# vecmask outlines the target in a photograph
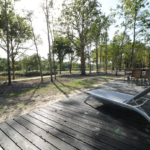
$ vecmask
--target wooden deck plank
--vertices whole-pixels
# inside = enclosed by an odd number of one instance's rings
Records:
[[[52,106],[50,107],[46,107],[47,110],[47,108],[55,112],[56,108],[59,114],[64,115],[67,117],[71,117],[70,115],[74,116],[73,118],[79,121],[83,122],[96,126],[100,127],[100,128],[108,131],[119,135],[123,137],[125,137],[132,140],[138,141],[138,142],[150,145],[150,140],[149,140],[150,136],[146,136],[149,137],[149,138],[143,137],[140,135],[137,136],[133,134],[131,134],[119,128],[121,127],[117,125],[118,126],[111,124],[113,125],[106,123],[108,124],[103,125],[101,120],[99,119],[93,118],[95,117],[92,115],[93,116],[87,115],[92,113],[87,112],[86,115],[84,110],[82,111],[77,110],[79,109],[73,110],[72,106],[70,109],[72,110],[68,110],[66,109],[64,110],[62,106],[58,107],[53,105],[54,110],[53,108],[52,110]],[[115,132],[115,130],[116,130],[119,129],[119,132]],[[97,116],[96,112],[95,115],[96,116]],[[135,131],[136,133],[136,130]]]
[[[50,120],[51,119],[46,118],[41,115],[34,113],[30,113],[27,119],[30,119],[34,121],[34,119],[32,118],[38,119],[38,120],[43,122],[57,129],[57,130],[61,130],[60,131],[65,133],[79,140],[84,142],[85,143],[94,147],[98,149],[110,150],[110,149],[112,150],[116,148],[113,148],[113,147],[106,144],[101,141],[101,144],[99,141],[89,137],[90,136],[85,136],[87,135],[83,134],[77,130],[72,129],[72,125],[71,128],[62,124],[56,122],[54,118],[54,121]],[[78,128],[78,126],[75,127]]]
[[[113,111],[113,115],[114,113],[118,121],[119,120],[124,120],[124,122],[127,121],[132,122],[129,124],[134,124],[134,122],[136,122],[140,123],[139,126],[142,126],[143,129],[143,124],[148,123],[146,120],[146,119],[136,112],[128,109],[127,108],[123,108],[119,110],[124,110],[124,112],[122,111],[114,111],[115,109]],[[82,101],[77,100],[76,102],[70,100],[69,102],[68,100],[61,102],[56,103],[59,104],[60,104],[68,106],[80,106],[80,107],[85,109],[85,111],[87,107],[90,111],[96,111],[94,110],[100,107],[103,108],[107,105],[103,105],[100,101],[97,102],[95,98],[91,98],[93,99],[88,101],[90,102],[86,103],[85,103]],[[101,114],[103,117],[103,111],[101,108]],[[118,109],[120,107],[115,106],[114,107]],[[109,114],[110,116],[112,115],[108,112],[108,116]],[[113,107],[112,104],[111,106]],[[140,121],[139,119],[140,116]],[[108,111],[110,110],[106,110]],[[128,113],[129,112],[131,113]]]
[[[110,143],[106,142],[106,141],[105,137],[101,136],[99,138],[99,135],[98,137],[96,133],[91,131],[76,124],[72,123],[71,123],[67,121],[51,115],[48,113],[40,111],[39,112],[37,111],[36,110],[34,115],[34,113],[30,113],[31,116],[33,117],[37,117],[35,114],[41,115],[42,116],[48,119],[58,123],[74,130],[87,136],[92,138],[93,139],[97,140],[101,143],[104,143],[108,145],[104,148],[107,148],[107,146],[109,150],[111,148],[108,146],[115,147],[116,147],[116,145],[114,146],[115,145],[112,146],[110,141]]]
[[[20,147],[24,150],[38,150],[38,148],[37,148],[22,136],[13,129],[8,125],[5,123],[1,123],[0,126],[1,130],[3,130],[8,137],[9,135],[10,139],[11,137],[13,141]]]
[[[135,124],[140,122],[139,127],[141,126],[142,129],[143,127],[143,123],[145,126],[145,123],[149,123],[148,124],[150,123],[142,116],[136,112],[130,110],[126,108],[122,108],[122,110],[126,110],[126,114],[125,112],[123,116],[121,113],[123,111],[118,111],[118,112],[116,111],[115,115],[117,120],[125,122],[126,121],[128,121],[129,126],[128,127],[133,124],[134,126]],[[105,105],[103,105],[100,101],[95,98],[91,98],[93,99],[91,101],[90,99],[86,105],[83,101],[84,100],[80,98],[80,102],[79,99],[78,101],[79,97],[76,101],[72,100],[74,101],[70,100],[72,99],[63,101],[57,103],[57,104],[61,104],[60,103],[64,105],[67,104],[65,105],[71,106],[71,105],[79,107],[78,106],[85,108],[89,108],[87,109],[94,111],[94,107],[96,110],[97,108],[102,106],[103,109],[103,106],[107,106]],[[106,111],[109,113],[107,114],[111,116],[112,114],[108,112],[109,110]],[[120,108],[116,106],[115,106],[115,108]],[[129,113],[128,114],[127,116],[127,111],[128,112],[131,112]],[[134,113],[136,115],[131,115]],[[113,113],[114,115],[114,110]],[[101,114],[103,115],[102,112]],[[74,97],[73,99],[75,99]],[[90,108],[89,106],[90,104]]]
[[[50,144],[46,142],[38,136],[34,134],[29,130],[27,129],[23,126],[19,124],[15,121],[13,120],[6,121],[7,125],[8,124],[19,133],[27,139],[37,147],[40,149],[45,150],[56,150],[56,148],[51,145]]]
[[[67,134],[63,131],[61,131],[61,127],[62,128],[61,126],[57,131],[57,129],[51,126],[49,126],[43,122],[42,122],[39,120],[38,121],[36,117],[35,119],[32,117],[30,117],[26,115],[27,116],[22,116],[27,119],[31,122],[37,125],[42,129],[46,130],[46,132],[49,132],[51,134],[56,136],[56,137],[61,139],[63,143],[64,140],[65,144],[64,148],[59,144],[61,143],[58,143],[60,147],[60,149],[65,149],[63,150],[70,149],[68,150],[72,149],[68,147],[68,148],[65,146],[71,146],[69,145],[75,146],[71,148],[73,149],[77,148],[78,149],[84,149],[91,150],[89,149],[93,150],[91,149],[95,150],[97,148],[91,147],[93,146],[88,145],[82,141],[78,140]],[[42,117],[39,119],[43,120],[45,119]]]
[[[55,105],[51,105],[50,108],[52,108],[54,106],[61,108],[65,107],[64,114],[66,114],[67,116],[68,113],[73,114],[71,113],[76,112],[77,117],[85,118],[86,119],[90,119],[93,123],[93,125],[95,121],[96,122],[100,124],[105,127],[108,126],[110,130],[114,130],[114,128],[120,128],[120,130],[126,133],[128,137],[132,136],[133,135],[137,137],[141,139],[139,140],[144,142],[146,141],[142,138],[146,138],[150,140],[150,136],[142,132],[135,130],[133,130],[133,126],[131,130],[131,128],[124,127],[123,125],[117,125],[119,124],[115,122],[115,120],[111,123],[108,121],[106,121],[114,118],[108,117],[110,116],[105,116],[105,119],[103,120],[104,117],[102,116],[101,115],[99,111],[95,110],[96,111],[91,111],[87,108],[85,109],[82,107],[69,106],[69,107],[63,104],[63,105],[56,103]],[[114,121],[115,123],[115,124],[113,123]],[[123,124],[126,125],[126,123]],[[150,141],[148,142],[149,144],[150,142]],[[62,113],[61,111],[60,113]]]
[[[20,150],[20,149],[9,137],[0,130],[0,144],[4,149],[9,150],[13,150],[11,149],[16,150]]]
[[[61,136],[64,138],[66,137],[65,135],[61,135],[61,133],[58,133],[60,132],[56,130],[46,124],[43,123],[37,120],[32,118],[28,119],[29,117],[27,115],[23,115],[25,116],[22,116],[22,118],[19,118],[15,119],[17,122],[23,125],[30,130],[35,133],[39,136],[56,146],[57,146],[58,149],[66,150],[67,149],[74,150],[77,148],[70,146],[72,145],[65,143],[67,142],[62,141]],[[27,119],[29,120],[26,120]],[[52,133],[54,134],[51,134]],[[54,136],[55,135],[57,136]]]
[[[138,120],[140,116],[134,116],[134,112],[130,115],[128,111],[127,115],[125,110],[117,111],[120,109],[113,107],[109,109],[102,104],[94,98],[88,101],[89,105],[83,102],[87,94],[81,94],[63,101],[55,103],[51,105],[32,112],[24,116],[18,117],[0,124],[0,149],[6,149],[17,150],[16,147],[19,149],[32,150],[36,149],[47,150],[54,150],[58,149],[65,150],[73,150],[77,149],[86,150],[95,150],[99,149],[104,150],[113,150],[117,149],[124,150],[130,149],[135,150],[150,150],[150,136],[149,131],[150,123],[148,123],[144,120]]]
[[[72,118],[63,116],[64,115],[60,115],[57,114],[53,116],[56,117],[65,121],[68,122],[75,124],[92,132],[96,134],[99,138],[104,140],[106,144],[108,144],[114,147],[118,146],[117,147],[118,149],[123,147],[123,149],[138,149],[134,147],[134,146],[123,143],[124,141],[124,139],[118,136],[112,137],[111,137],[109,133],[104,132],[97,127],[89,126],[91,125],[87,124],[84,123],[73,119],[73,115]],[[47,110],[44,111],[47,113],[49,113],[50,116],[52,112]],[[40,109],[43,110],[45,109]],[[39,114],[41,113],[40,111]]]
[[[149,123],[145,118],[138,113],[132,110],[125,108],[114,105],[108,105],[101,103],[101,101],[94,98],[93,97],[91,101],[90,99],[87,103],[80,103],[82,104],[81,107],[82,107],[86,108],[85,107],[90,105],[91,107],[98,108],[100,107],[101,112],[105,112],[103,111],[104,110],[102,109],[107,107],[108,108],[107,111],[110,115],[110,116],[112,115],[111,111],[113,111],[113,115],[115,115],[117,119],[119,119],[130,122],[134,124],[135,123],[139,123],[139,126],[143,126],[143,124],[145,124]]]
[[[141,147],[139,148],[143,148],[143,146],[146,148],[150,148],[150,145],[148,139],[146,140],[148,141],[145,145],[145,143],[142,144],[140,140],[138,141],[133,140],[128,138],[129,137],[124,136],[123,135],[121,139],[120,136],[115,133],[115,129],[114,132],[110,132],[106,130],[102,130],[101,125],[98,125],[98,124],[95,126],[93,126],[91,121],[90,120],[86,120],[82,118],[78,117],[74,118],[76,117],[74,117],[77,113],[73,112],[71,116],[71,114],[72,113],[68,112],[68,116],[67,117],[63,115],[61,115],[64,113],[63,108],[61,112],[62,114],[56,115],[56,113],[53,113],[54,116],[66,119],[66,121],[67,121],[71,122],[73,117],[73,120],[75,118],[75,121],[78,125],[80,121],[80,126],[81,124],[83,128],[84,127],[88,129],[92,129],[90,130],[95,132],[95,129],[99,128],[100,132],[100,134],[104,135],[104,136],[106,135],[112,138],[125,143],[126,144],[128,144],[138,148]],[[55,108],[58,109],[59,109],[59,107]],[[68,117],[70,118],[72,119],[68,119]],[[52,112],[51,113],[52,115]]]
[[[99,119],[102,122],[100,123],[105,125],[107,124],[111,126],[118,125],[120,129],[124,131],[138,136],[139,135],[144,137],[150,139],[150,136],[146,134],[145,135],[146,126],[149,126],[147,125],[141,126],[140,128],[141,130],[139,130],[139,126],[137,126],[137,123],[132,126],[133,125],[128,125],[130,124],[129,122],[125,123],[123,120],[119,121],[117,121],[119,120],[112,117],[111,116],[109,112],[109,115],[105,114],[105,115],[100,112],[99,111],[92,108],[87,105],[86,107],[82,107],[82,103],[80,106],[81,107],[79,107],[75,105],[71,104],[71,102],[68,102],[67,106],[63,103],[66,103],[66,101],[64,101],[60,103],[56,103],[60,105],[58,106],[63,106],[63,104],[66,109],[67,110],[71,110],[69,111],[75,110],[79,112],[77,113],[83,115],[83,118],[87,112],[87,115],[91,116],[91,117]],[[135,133],[135,130],[132,129],[134,128],[138,128]],[[142,132],[140,131],[142,130]]]
[[[95,119],[92,115],[92,117],[91,117],[85,114],[82,114],[80,117],[79,115],[80,113],[81,112],[76,109],[76,111],[71,108],[73,107],[69,108],[73,111],[66,111],[66,108],[65,110],[66,106],[63,110],[63,107],[61,107],[55,106],[55,108],[53,104],[53,108],[57,109],[57,113],[59,109],[60,111],[61,109],[60,114],[65,115],[68,117],[72,117],[73,115],[73,118],[77,120],[85,123],[90,125],[94,125],[96,128],[97,126],[101,129],[104,129],[104,131],[108,131],[115,134],[121,135],[124,139],[125,136],[125,141],[130,143],[130,139],[131,139],[131,143],[135,145],[138,147],[139,144],[140,147],[144,147],[141,145],[143,144],[145,145],[146,143],[149,147],[150,145],[150,140],[146,138],[144,138],[140,136],[134,136],[130,134],[130,135],[125,132],[123,132],[119,129],[119,133],[116,133],[115,130],[116,129],[117,129],[119,128],[112,129],[114,128],[110,128],[106,126],[104,128],[104,126],[99,124],[99,120],[94,120]],[[134,140],[135,141],[139,142],[134,144]],[[82,115],[83,116],[85,117],[83,119]],[[94,124],[93,120],[95,121],[95,123]],[[51,105],[50,110],[52,107]],[[55,113],[52,114],[55,115]],[[96,121],[98,122],[97,124]],[[47,106],[46,108],[48,108]]]

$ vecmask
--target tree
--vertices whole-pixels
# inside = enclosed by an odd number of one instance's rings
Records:
[[[3,58],[0,58],[0,71],[7,71],[7,59]]]
[[[39,35],[37,37],[35,34],[32,21],[33,19],[33,11],[32,11],[30,12],[29,12],[27,16],[28,16],[28,20],[30,21],[32,30],[33,37],[33,41],[36,49],[38,61],[39,62],[40,70],[41,82],[43,82],[43,80],[42,67],[41,62],[39,54],[38,44],[41,44],[42,42],[42,41]]]
[[[68,36],[68,37],[72,44],[74,49],[80,54],[81,60],[81,75],[85,75],[85,47],[89,42],[91,39],[91,37],[89,35],[90,30],[91,30],[94,23],[101,11],[100,10],[100,3],[96,0],[74,0],[70,2],[70,0],[68,1],[64,1],[63,5],[62,14],[59,20],[62,27],[61,33],[63,33]],[[75,43],[78,41],[79,44]]]
[[[130,28],[134,29],[133,30],[133,40],[131,52],[130,67],[133,67],[134,51],[135,44],[137,35],[142,31],[140,27],[144,25],[139,22],[142,22],[143,19],[147,18],[149,13],[148,11],[143,8],[147,7],[145,6],[150,4],[146,1],[148,0],[120,0],[124,7],[124,9],[123,9],[126,14],[127,12],[127,16],[130,20],[129,19],[130,23]],[[143,13],[146,13],[145,17],[144,15],[143,17]]]
[[[29,56],[24,54],[24,56],[23,54],[21,58],[20,58],[22,69],[25,69],[27,74],[28,72],[28,68],[30,63],[29,60]]]
[[[8,74],[8,82],[9,86],[11,84],[11,80],[10,67],[10,58],[9,53],[10,55],[9,48],[9,36],[8,21],[9,21],[8,18],[8,13],[12,12],[7,10],[9,9],[8,8],[10,7],[10,1],[8,0],[7,2],[6,0],[4,1],[0,0],[0,6],[2,10],[1,9],[0,20],[0,29],[4,29],[5,31],[6,39],[5,43],[6,42],[7,49],[5,49],[0,43],[0,46],[1,48],[6,50],[7,54],[7,60]],[[1,20],[4,19],[4,22]]]
[[[60,37],[56,37],[55,39],[54,52],[57,56],[58,61],[59,59],[60,71],[60,75],[61,73],[61,68],[64,58],[66,55],[66,54],[73,53],[73,51],[71,47],[70,41],[66,38]]]
[[[72,53],[69,53],[68,56],[70,62],[70,66],[69,69],[71,75],[72,69],[72,64],[75,58],[76,58],[76,54],[73,50]]]
[[[50,9],[53,2],[53,0],[50,1],[46,0],[45,1],[45,7],[43,3],[42,9],[43,7],[43,11],[45,15],[47,28],[47,35],[48,41],[49,55],[48,54],[49,58],[50,70],[51,82],[53,82],[52,72],[52,68],[51,53],[51,47],[50,43],[51,43],[50,39],[50,35],[49,22],[49,7]]]
[[[104,22],[104,28],[105,30],[104,35],[105,49],[104,54],[105,52],[105,58],[106,72],[107,75],[107,60],[108,62],[107,57],[107,55],[108,51],[107,53],[108,48],[107,50],[108,46],[108,39],[109,41],[108,36],[108,29],[110,26],[113,20],[112,19],[110,16],[106,16]]]
[[[25,42],[26,42],[31,39],[32,35],[31,34],[31,29],[30,27],[25,20],[25,18],[21,17],[17,14],[15,14],[13,7],[12,5],[12,10],[10,11],[8,15],[9,15],[9,19],[8,23],[9,29],[8,28],[9,32],[8,38],[9,40],[9,57],[10,57],[12,61],[12,65],[13,79],[15,79],[15,73],[14,75],[15,69],[15,60],[17,59],[28,50],[31,48],[29,47],[24,47]],[[4,24],[2,25],[1,26],[2,31],[0,35],[1,41],[2,39],[2,43],[1,45],[4,51],[5,50],[8,54],[8,50],[5,49],[5,48],[7,44],[6,39],[7,39],[7,35],[5,34],[5,16],[4,18],[2,13],[2,17],[1,22],[3,22]],[[15,57],[18,56],[17,58]]]
[[[100,38],[103,26],[104,26],[103,22],[104,16],[97,16],[97,20],[95,20],[95,23],[94,23],[92,28],[90,32],[91,32],[91,36],[92,36],[94,40],[93,40],[95,44],[96,48],[96,66],[97,74],[99,69],[98,68],[98,45],[100,42]]]

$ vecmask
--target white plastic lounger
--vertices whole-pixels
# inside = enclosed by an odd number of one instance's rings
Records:
[[[150,87],[147,88],[143,91],[134,96],[132,95],[120,93],[106,90],[96,89],[98,90],[87,91],[86,93],[90,94],[85,100],[84,102],[86,103],[87,100],[91,97],[95,97],[100,98],[101,101],[105,103],[109,103],[113,104],[127,108],[128,108],[137,112],[147,119],[150,123],[150,118],[147,114],[141,107],[143,105],[148,101],[150,100],[149,98],[142,97],[145,95],[150,92]],[[142,103],[138,104],[137,102],[141,99],[142,99]],[[129,103],[132,103],[130,102],[134,103],[134,105]]]

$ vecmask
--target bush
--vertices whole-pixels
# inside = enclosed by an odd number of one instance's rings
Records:
[[[26,72],[24,76],[28,77],[39,76],[40,76],[40,72],[28,72],[27,74]],[[44,72],[43,70],[43,76],[50,75],[50,73],[48,72]],[[55,72],[51,73],[54,74],[54,73]],[[56,73],[57,75],[57,72]]]
[[[32,71],[34,72],[26,72],[28,73],[21,71],[16,71],[15,74],[15,76],[23,76],[27,77],[40,76],[40,72],[36,71],[37,72]],[[48,75],[49,75],[51,74],[47,71],[43,71],[43,76]],[[4,72],[0,73],[1,76],[7,76],[8,75],[7,72]],[[56,75],[58,73],[56,70]],[[55,72],[51,73],[54,74],[54,73]],[[12,76],[12,71],[11,74]]]

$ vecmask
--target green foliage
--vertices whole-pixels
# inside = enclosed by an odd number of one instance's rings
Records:
[[[3,58],[0,58],[0,71],[7,71],[7,59]]]
[[[73,53],[73,52],[70,41],[69,42],[68,38],[60,37],[56,37],[55,40],[55,45],[52,47],[54,48],[54,52],[57,56],[57,58],[59,62],[60,66],[63,62],[64,58],[66,55],[66,54]]]

